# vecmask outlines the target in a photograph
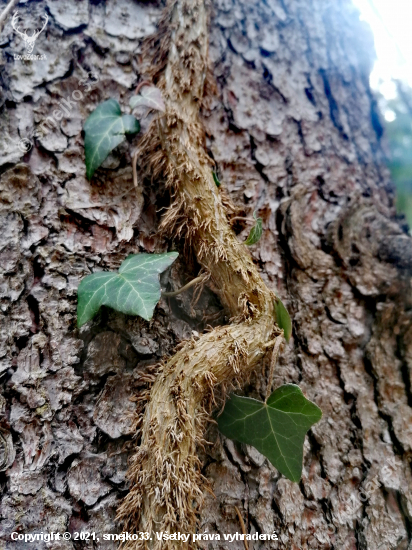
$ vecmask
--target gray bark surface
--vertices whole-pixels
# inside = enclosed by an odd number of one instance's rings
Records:
[[[250,250],[268,286],[277,292],[292,314],[294,333],[276,368],[274,387],[293,381],[323,410],[323,418],[306,437],[302,481],[297,485],[284,478],[255,449],[222,438],[213,426],[206,435],[213,445],[200,453],[214,496],[207,494],[201,510],[199,533],[241,533],[237,507],[249,533],[277,531],[279,542],[249,542],[249,549],[412,549],[412,479],[410,465],[412,446],[412,337],[410,286],[411,244],[404,227],[396,221],[392,189],[382,153],[382,128],[368,81],[373,49],[370,32],[358,19],[358,13],[348,0],[273,0],[251,3],[241,0],[215,0],[212,7],[210,58],[217,89],[203,110],[209,150],[217,164],[219,176],[242,216],[258,210],[264,221],[263,238]],[[115,270],[129,253],[166,251],[171,242],[155,234],[167,198],[160,182],[145,182],[134,192],[130,156],[140,137],[114,151],[92,182],[86,181],[81,127],[90,112],[102,101],[114,96],[125,107],[145,69],[140,45],[155,29],[162,5],[143,1],[109,0],[105,3],[48,0],[19,5],[22,22],[49,13],[49,23],[36,42],[34,53],[47,55],[47,59],[25,62],[13,58],[24,53],[24,44],[8,23],[1,35],[0,204],[0,326],[0,486],[0,549],[29,548],[27,543],[10,541],[10,532],[95,531],[101,542],[63,541],[53,543],[53,549],[116,548],[118,543],[102,541],[101,534],[122,532],[114,518],[120,501],[127,491],[126,471],[141,403],[135,399],[147,385],[153,367],[193,333],[227,321],[216,296],[206,288],[195,306],[191,304],[193,291],[161,301],[151,322],[102,309],[97,318],[79,331],[75,326],[78,282],[93,270]],[[182,256],[162,279],[163,287],[174,291],[196,275],[194,264]],[[266,387],[265,364],[246,387],[247,395],[264,398]],[[58,109],[64,115],[37,140],[30,136]],[[227,542],[201,542],[202,548],[241,550],[245,542]],[[238,224],[239,239],[245,240],[249,229]],[[21,140],[28,139],[35,145],[25,152]],[[35,550],[51,547],[36,541]]]

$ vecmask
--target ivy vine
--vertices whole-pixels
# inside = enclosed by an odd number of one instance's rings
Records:
[[[301,479],[304,436],[312,425],[320,420],[322,414],[319,408],[305,397],[297,385],[287,384],[278,388],[266,398],[265,402],[232,394],[217,422],[222,434],[231,439],[254,446],[285,476],[296,483]],[[162,254],[135,254],[126,258],[117,272],[99,272],[89,275],[82,280],[78,289],[78,327],[82,326],[94,317],[102,305],[107,306],[126,314],[139,316],[149,321],[161,296],[159,275],[173,263],[179,255],[176,251]],[[124,141],[127,135],[140,132],[140,122],[132,114],[122,114],[119,103],[113,99],[109,99],[98,106],[90,115],[84,125],[84,138],[86,173],[89,180],[114,148]],[[131,109],[141,106],[163,112],[165,107],[160,90],[154,86],[143,83],[139,94],[133,96],[130,102]],[[277,323],[283,334],[275,340],[276,357],[280,347],[279,338],[284,337],[288,343],[292,333],[292,324],[289,314],[280,299],[276,298],[274,307]],[[258,242],[263,232],[262,219],[253,213],[254,224],[244,245],[251,246]],[[213,176],[217,188],[222,185],[214,171]],[[271,366],[269,388],[272,382],[273,370]],[[183,291],[191,285],[185,285]]]

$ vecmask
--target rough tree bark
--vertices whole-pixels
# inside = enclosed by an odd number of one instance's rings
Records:
[[[223,534],[241,531],[237,507],[249,533],[278,531],[280,542],[250,542],[249,548],[411,549],[411,386],[410,239],[395,218],[391,184],[383,162],[379,116],[368,83],[372,49],[370,35],[349,1],[270,0],[252,5],[244,0],[212,2],[210,33],[210,56],[217,89],[202,113],[208,147],[232,202],[244,216],[257,208],[264,219],[264,238],[250,251],[267,286],[281,296],[293,317],[294,333],[276,371],[275,385],[295,381],[325,414],[306,439],[303,477],[299,486],[283,478],[257,451],[222,439],[212,426],[206,437],[214,444],[198,452],[214,495],[206,494],[198,531]],[[1,543],[4,548],[27,548],[24,542],[10,542],[10,532],[94,531],[99,535],[122,531],[113,518],[128,488],[125,476],[141,401],[153,378],[154,366],[172,352],[179,342],[228,321],[217,295],[205,288],[197,304],[191,303],[192,292],[161,301],[151,323],[105,310],[82,331],[75,330],[77,281],[95,269],[116,269],[128,253],[166,250],[172,243],[157,233],[162,207],[169,205],[163,181],[144,179],[137,194],[133,191],[128,145],[111,156],[91,184],[85,178],[81,126],[90,111],[102,100],[116,96],[126,106],[132,89],[147,69],[141,53],[142,40],[154,31],[163,6],[155,3],[108,0],[104,3],[46,1],[23,4],[19,10],[23,20],[49,13],[49,25],[36,41],[35,52],[48,58],[28,63],[13,59],[24,47],[8,23],[1,36],[2,66],[0,270],[2,315],[1,380]],[[183,257],[163,279],[163,285],[176,290],[196,273],[195,261]],[[116,548],[117,542],[59,541],[52,548]],[[264,363],[247,384],[248,396],[265,395]],[[49,117],[47,130],[26,154],[22,142]],[[220,542],[204,548],[244,548],[244,542]],[[243,241],[248,229],[238,225],[239,239]],[[53,125],[56,109],[64,113]]]

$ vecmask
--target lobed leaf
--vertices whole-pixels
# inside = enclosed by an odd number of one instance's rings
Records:
[[[306,433],[310,427],[321,419],[322,413],[319,408],[305,397],[299,387],[293,384],[286,384],[277,389],[271,394],[266,403],[251,398],[243,397],[232,394],[218,420],[219,430],[228,438],[253,446],[260,452],[286,477],[292,481],[297,482],[301,479],[303,456],[303,446]]]
[[[88,117],[84,125],[85,138],[84,143],[85,150],[86,172],[87,178],[90,180],[96,170],[104,161],[110,152],[125,139],[126,134],[134,134],[140,131],[140,125],[138,120],[131,115],[126,114],[122,115],[120,107],[117,101],[113,99],[109,99],[98,106]]]
[[[78,306],[77,310],[78,328],[93,318],[103,304],[125,314],[138,315],[147,320],[151,319],[155,307],[160,299],[161,293],[159,278],[159,274],[172,264],[178,256],[177,251],[163,254],[143,254],[130,255],[120,266],[118,273],[98,272],[85,277],[81,282],[78,289]]]
[[[141,89],[140,94],[133,96],[130,100],[129,104],[132,110],[138,106],[144,106],[163,112],[165,111],[165,106],[162,94],[160,90],[155,86],[145,86]]]

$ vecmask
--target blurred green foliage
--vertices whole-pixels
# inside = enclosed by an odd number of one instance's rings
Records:
[[[404,214],[410,228],[412,228],[412,89],[408,87],[403,83],[396,81],[396,97],[393,99],[386,99],[382,95],[379,101],[385,120],[386,137],[389,145],[389,153],[388,164],[396,189],[396,205],[398,213]]]

